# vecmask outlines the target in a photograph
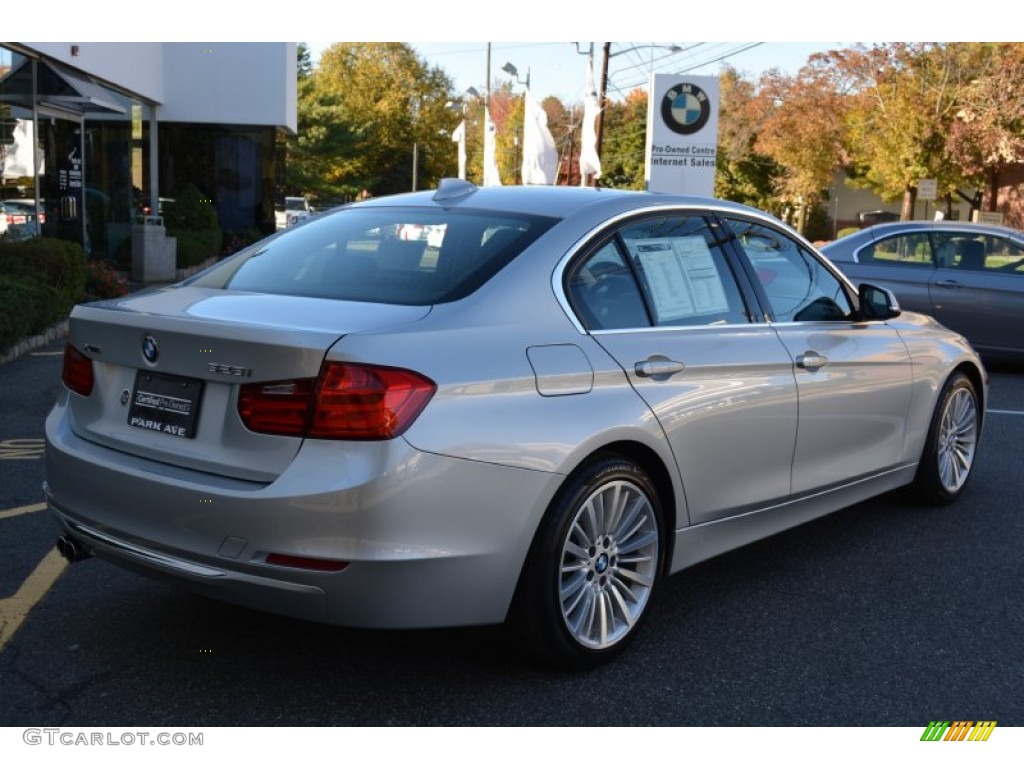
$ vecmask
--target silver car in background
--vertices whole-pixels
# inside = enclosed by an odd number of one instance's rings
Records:
[[[932,315],[942,324],[964,335],[981,354],[997,358],[1024,360],[1024,233],[1007,227],[944,221],[910,221],[876,225],[839,239],[823,247],[822,252],[854,282],[869,281],[891,289],[903,308]]]
[[[660,579],[697,562],[906,484],[924,503],[949,504],[963,492],[974,464],[986,402],[986,372],[966,340],[923,316],[901,312],[890,292],[867,285],[857,290],[800,237],[765,213],[721,201],[599,189],[506,187],[478,189],[467,182],[445,181],[437,191],[375,199],[324,214],[261,242],[180,285],[74,309],[63,370],[64,389],[46,424],[47,500],[62,532],[58,547],[72,561],[93,554],[223,599],[304,619],[380,629],[510,622],[541,657],[564,667],[585,668],[612,658],[636,636]]]

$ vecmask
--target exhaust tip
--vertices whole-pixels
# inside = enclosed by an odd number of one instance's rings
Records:
[[[61,555],[71,563],[79,562],[92,556],[81,543],[69,536],[65,535],[58,538],[56,544],[56,548]]]

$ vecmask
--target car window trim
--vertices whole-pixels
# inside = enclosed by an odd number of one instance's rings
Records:
[[[856,318],[860,315],[859,297],[852,282],[824,257],[804,238],[794,231],[788,231],[758,217],[728,212],[720,216],[722,228],[728,232],[727,222],[731,219],[756,223],[771,230],[780,236],[786,237],[808,252],[828,273],[838,280],[853,310],[853,318],[841,321],[822,321],[818,320],[798,321],[776,321],[773,316],[770,302],[766,293],[758,278],[753,264],[743,248],[738,244],[736,236],[729,232],[728,245],[733,251],[751,284],[760,304],[765,322],[774,326],[795,325],[804,327],[811,323],[858,322]]]
[[[580,252],[579,258],[575,259],[564,272],[563,281],[569,281],[572,277],[590,258],[609,245],[614,247],[632,279],[647,318],[648,326],[638,326],[632,329],[586,329],[591,333],[607,330],[635,330],[655,327],[653,312],[645,292],[642,287],[636,267],[620,234],[622,226],[596,240],[588,247]],[[582,317],[583,313],[578,309],[573,301],[571,290],[566,289],[566,295],[571,306],[577,317]]]
[[[741,272],[727,246],[728,238],[723,237],[716,213],[717,207],[712,205],[689,208],[666,204],[624,212],[605,221],[578,239],[559,261],[552,273],[552,286],[556,299],[572,324],[583,335],[661,331],[674,331],[723,327],[713,323],[677,326],[656,325],[647,294],[640,284],[636,269],[619,233],[626,226],[634,222],[657,216],[675,215],[704,218],[712,230],[716,230],[716,242],[740,293],[748,323],[744,327],[760,324],[762,316],[755,315],[755,308],[760,308],[748,277]],[[573,305],[566,283],[576,266],[613,240],[629,269],[642,299],[651,325],[644,327],[621,329],[589,329],[580,319],[580,314]],[[758,215],[751,215],[752,219],[759,220]]]

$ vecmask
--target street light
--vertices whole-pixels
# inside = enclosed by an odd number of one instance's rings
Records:
[[[510,63],[506,63],[502,68],[502,70],[514,78],[515,78],[518,83],[525,86],[528,91],[530,87],[530,71],[528,67],[527,72],[526,79],[524,80],[519,79],[517,67]]]

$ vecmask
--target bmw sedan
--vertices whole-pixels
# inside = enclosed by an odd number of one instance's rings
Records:
[[[965,335],[978,351],[993,358],[1024,359],[1024,243],[1024,233],[1007,227],[963,223],[952,221],[912,221],[877,225],[844,237],[823,247],[823,251],[851,280],[875,282],[892,290],[904,308],[932,315],[944,325]]]
[[[62,533],[57,546],[71,561],[95,555],[228,601],[301,618],[357,627],[400,628],[509,623],[543,659],[570,669],[594,666],[619,653],[637,633],[662,578],[698,562],[889,490],[907,485],[922,502],[948,505],[965,490],[976,457],[988,388],[985,370],[966,340],[925,316],[901,312],[890,292],[867,284],[856,289],[802,238],[763,212],[721,201],[599,189],[484,187],[447,179],[437,191],[375,199],[330,212],[265,240],[181,284],[74,309],[64,361],[62,393],[46,424],[46,497]],[[401,238],[411,230],[433,232],[431,238]]]

